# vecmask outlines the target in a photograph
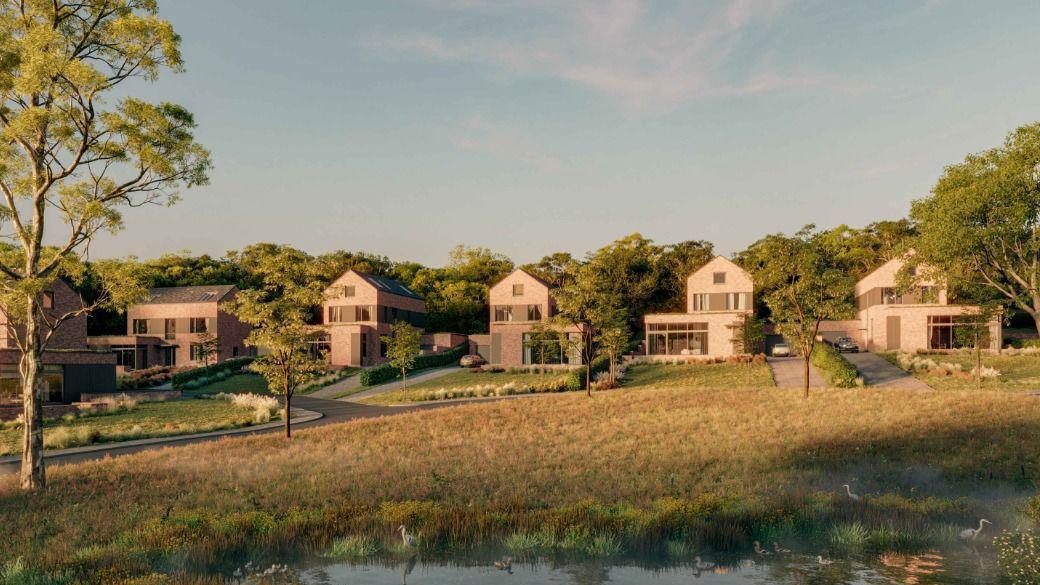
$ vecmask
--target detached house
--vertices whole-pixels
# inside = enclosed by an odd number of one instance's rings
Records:
[[[889,260],[859,281],[855,286],[857,316],[855,320],[822,322],[821,335],[828,339],[843,335],[851,337],[863,348],[872,351],[899,350],[909,352],[920,350],[944,350],[962,347],[963,341],[956,332],[966,324],[978,322],[979,306],[949,304],[946,287],[936,280],[928,277],[929,268],[925,266],[918,267],[919,274],[909,274],[915,281],[914,289],[900,292],[899,276],[906,262],[906,256]],[[999,349],[1002,344],[1002,325],[998,317],[985,324],[988,331],[988,342],[991,349]]]
[[[325,298],[322,308],[322,332],[315,341],[315,346],[328,352],[330,364],[335,367],[374,365],[385,361],[386,349],[379,337],[390,334],[392,323],[404,321],[421,330],[425,325],[425,301],[403,284],[395,280],[363,273],[355,270],[349,270],[334,281],[325,291]]]
[[[575,343],[562,343],[558,340],[535,340],[535,325],[557,314],[556,303],[552,293],[552,286],[544,280],[521,269],[517,269],[489,289],[490,320],[489,336],[470,336],[478,345],[478,352],[492,365],[516,366],[538,364],[550,364],[581,365],[581,357],[574,349],[580,330],[575,326],[567,326],[564,331]]]
[[[221,304],[234,298],[239,290],[233,285],[209,285],[150,289],[147,300],[131,307],[127,314],[127,334],[120,336],[93,336],[88,339],[91,346],[100,349],[106,349],[115,353],[119,367],[125,371],[156,366],[202,365],[206,358],[201,341],[209,334],[217,339],[218,353],[207,357],[210,362],[218,362],[230,358],[254,354],[253,348],[247,348],[244,342],[252,327],[240,321],[234,316],[221,308]]]
[[[734,262],[719,255],[687,278],[686,313],[645,314],[645,349],[649,356],[681,356],[726,357],[739,353],[733,342],[734,328],[745,315],[752,314],[754,285],[751,276]]]
[[[108,352],[93,350],[87,345],[87,316],[83,315],[65,321],[58,326],[43,358],[42,382],[44,402],[69,403],[79,401],[82,393],[112,392],[116,387],[115,357]],[[21,401],[22,391],[18,365],[20,354],[16,342],[16,326],[11,324],[0,311],[0,403],[13,403]],[[81,297],[61,280],[57,280],[42,292],[42,304],[44,312],[52,319],[83,308]]]

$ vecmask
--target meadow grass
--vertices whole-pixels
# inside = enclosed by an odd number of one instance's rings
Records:
[[[760,363],[744,364],[720,363],[718,364],[633,364],[628,370],[622,385],[626,387],[665,387],[710,388],[776,387],[768,364]]]
[[[146,574],[158,563],[208,567],[253,550],[355,551],[357,543],[335,539],[365,537],[392,551],[401,523],[420,536],[422,552],[496,544],[527,554],[548,550],[591,556],[748,547],[751,540],[819,539],[822,546],[863,547],[864,537],[835,526],[861,524],[868,547],[910,548],[932,543],[950,533],[949,526],[972,526],[981,514],[1004,526],[1030,480],[1040,467],[1040,400],[1029,396],[987,391],[928,393],[890,389],[816,390],[807,401],[797,391],[643,387],[585,396],[574,393],[401,414],[298,431],[291,441],[275,436],[250,436],[50,469],[48,492],[37,497],[20,494],[15,476],[0,477],[1,563],[23,556],[34,568],[72,573],[90,582],[119,582],[124,576]],[[865,499],[857,503],[843,496],[842,483],[850,483]]]
[[[227,378],[202,387],[196,390],[182,392],[186,395],[198,395],[200,396],[223,393],[265,393],[269,392],[267,383],[261,375],[253,373],[238,373]]]
[[[558,372],[550,373],[516,373],[502,372],[494,373],[483,371],[461,370],[450,374],[408,385],[406,389],[389,391],[361,400],[365,403],[379,405],[399,404],[422,401],[429,392],[439,390],[463,389],[468,387],[489,385],[502,386],[509,384],[521,386],[532,386],[554,381],[562,381],[566,374]]]
[[[996,378],[983,378],[983,389],[1025,392],[1035,392],[1040,390],[1040,355],[1019,355],[1015,356],[984,354],[982,358],[983,366],[997,369],[1002,374]],[[938,376],[925,371],[916,371],[911,374],[937,390],[972,390],[976,388],[976,381],[970,377]],[[958,353],[954,354],[922,354],[921,357],[931,358],[937,362],[945,362],[962,365],[965,371],[971,371],[974,367],[974,356],[970,354]],[[897,365],[894,352],[878,353],[887,360]]]
[[[172,401],[139,403],[131,409],[114,413],[47,421],[44,425],[44,442],[47,449],[59,449],[108,442],[198,433],[247,426],[255,423],[254,408],[234,406],[225,401],[217,400],[186,399]],[[20,453],[21,443],[21,427],[6,425],[0,431],[0,455],[12,455]]]

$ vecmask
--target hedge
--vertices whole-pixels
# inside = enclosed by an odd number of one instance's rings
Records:
[[[847,360],[830,345],[821,343],[816,345],[811,358],[812,364],[816,367],[832,386],[840,388],[851,388],[860,385],[860,371]]]
[[[585,389],[586,375],[586,367],[579,367],[569,371],[566,382],[567,390],[573,391]],[[609,370],[609,358],[604,355],[592,361],[591,375],[594,382],[597,373]]]
[[[226,360],[222,362],[185,371],[174,374],[172,378],[172,383],[174,387],[180,387],[193,380],[204,378],[211,378],[220,372],[237,373],[245,367],[253,362],[256,358],[251,356],[244,356]]]
[[[455,364],[468,352],[469,343],[465,342],[445,352],[418,356],[413,366],[409,371],[414,371]],[[394,367],[387,363],[364,369],[359,375],[359,381],[364,386],[369,386],[384,383],[398,378],[400,373],[399,368]]]
[[[1032,338],[1027,339],[1017,339],[1012,341],[1011,344],[1012,347],[1021,349],[1024,348],[1033,348],[1040,347],[1040,339]]]

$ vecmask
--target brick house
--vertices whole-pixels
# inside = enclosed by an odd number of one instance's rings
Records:
[[[556,302],[552,294],[552,286],[540,278],[521,269],[517,269],[489,289],[490,320],[488,336],[471,336],[477,347],[477,351],[489,364],[508,366],[528,365],[541,363],[541,353],[533,348],[532,338],[535,324],[550,318],[557,314]],[[560,346],[555,352],[549,351],[545,364],[579,365],[583,362],[573,347],[580,332],[576,326],[569,326],[566,331],[575,342],[570,348]]]
[[[391,334],[391,324],[404,320],[420,330],[425,326],[425,304],[423,299],[398,281],[353,270],[349,270],[327,287],[322,307],[322,324],[314,342],[316,348],[327,351],[331,367],[338,367],[375,365],[386,361],[386,349],[379,337]],[[431,337],[426,343],[436,344]]]
[[[115,357],[107,352],[91,349],[87,343],[87,318],[85,314],[65,321],[58,326],[43,356],[43,389],[45,402],[58,403],[78,402],[82,393],[110,392],[116,389]],[[21,402],[21,380],[18,368],[20,353],[17,348],[15,329],[0,311],[0,403]],[[61,280],[57,280],[43,291],[42,303],[45,313],[54,318],[80,309],[84,306],[81,297]]]
[[[739,353],[733,342],[734,328],[744,316],[753,313],[754,284],[750,275],[731,260],[718,256],[690,275],[687,280],[686,313],[672,313],[650,314],[644,316],[646,354],[652,356],[697,356],[707,358],[728,357]]]
[[[202,365],[203,359],[200,337],[207,332],[216,337],[219,349],[217,355],[209,357],[211,362],[218,362],[230,358],[254,354],[253,348],[247,348],[244,342],[252,328],[221,308],[221,304],[234,298],[238,287],[230,285],[172,287],[151,289],[147,300],[131,307],[127,313],[127,334],[119,336],[90,336],[89,343],[92,347],[111,351],[116,355],[119,368],[123,370],[141,369],[154,366],[173,366]]]
[[[899,350],[909,352],[921,350],[944,350],[957,348],[960,344],[955,331],[959,325],[975,320],[973,315],[978,313],[979,306],[950,304],[945,286],[927,276],[930,269],[926,266],[918,266],[919,275],[913,275],[915,284],[912,290],[899,293],[899,276],[906,262],[906,256],[887,261],[855,284],[856,319],[845,321],[826,321],[821,324],[821,334],[826,340],[842,336],[850,336],[864,349],[871,351]],[[997,316],[987,324],[990,349],[999,349],[1002,345],[1002,322]]]

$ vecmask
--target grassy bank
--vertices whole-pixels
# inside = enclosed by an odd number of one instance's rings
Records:
[[[855,521],[879,539],[918,544],[948,537],[954,526],[971,526],[981,513],[1003,526],[1024,470],[1029,478],[1040,469],[1040,400],[999,392],[819,391],[806,401],[797,390],[644,389],[595,395],[561,394],[540,399],[477,404],[354,422],[299,432],[291,442],[275,436],[247,437],[52,469],[45,496],[20,496],[14,476],[0,477],[0,517],[6,518],[0,549],[6,559],[21,556],[40,567],[107,577],[94,582],[118,582],[118,575],[145,572],[153,565],[216,566],[231,552],[302,547],[324,550],[335,539],[357,535],[392,544],[399,523],[421,533],[420,547],[432,550],[483,543],[593,543],[606,538],[629,552],[675,540],[689,547],[737,548],[781,534],[809,537]],[[867,499],[853,503],[839,492],[846,482]]]
[[[984,378],[982,386],[986,389],[1022,392],[1034,392],[1040,389],[1040,355],[998,355],[984,354],[982,358],[983,367],[994,368],[1000,372],[1000,376],[993,378]],[[966,374],[958,375],[935,375],[926,371],[915,371],[911,374],[937,390],[970,390],[976,387],[976,381]],[[956,354],[922,354],[921,358],[929,358],[935,361],[961,365],[964,372],[970,372],[974,367],[974,355],[958,353]],[[887,352],[877,354],[894,364],[898,365],[895,353]]]
[[[363,401],[369,404],[385,405],[424,401],[432,398],[430,394],[443,390],[448,393],[455,391],[461,391],[467,388],[512,385],[520,387],[527,386],[540,386],[556,384],[562,384],[565,374],[559,373],[538,374],[461,370],[440,377],[408,385],[407,389],[391,391],[374,396]]]
[[[623,383],[623,387],[696,388],[704,388],[775,387],[769,366],[765,362],[748,364],[733,364],[729,363],[711,364],[646,364],[634,365],[629,368]]]
[[[129,410],[48,421],[44,425],[44,444],[47,449],[59,449],[100,443],[189,434],[246,426],[254,423],[253,411],[248,408],[234,406],[223,400],[186,399],[166,402],[147,402],[138,404]],[[21,452],[21,428],[9,424],[0,430],[0,455],[14,455]]]

